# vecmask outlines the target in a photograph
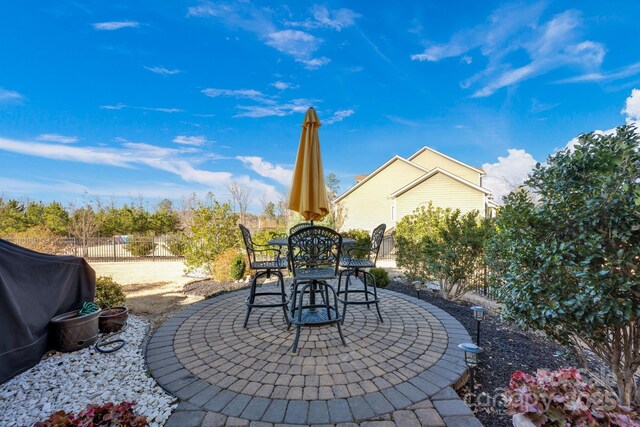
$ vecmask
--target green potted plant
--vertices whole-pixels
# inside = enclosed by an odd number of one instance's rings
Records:
[[[120,331],[126,323],[128,318],[128,308],[124,305],[126,301],[126,297],[121,286],[110,277],[101,276],[96,281],[96,295],[95,300],[96,304],[103,308],[99,315],[98,323],[100,332],[107,333]]]

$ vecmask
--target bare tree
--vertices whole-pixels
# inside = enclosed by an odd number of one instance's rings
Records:
[[[82,247],[82,256],[87,257],[88,253],[89,240],[97,235],[100,224],[93,208],[87,198],[86,192],[83,198],[83,205],[78,208],[75,204],[71,204],[70,209],[71,213],[69,227],[69,233],[73,236],[79,239]]]
[[[228,186],[228,189],[233,199],[234,203],[237,203],[238,209],[240,213],[240,221],[245,223],[247,209],[252,190],[249,187],[236,181],[232,181]]]

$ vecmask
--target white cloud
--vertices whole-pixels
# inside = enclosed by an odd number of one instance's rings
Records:
[[[271,163],[266,161],[260,157],[254,156],[238,156],[237,159],[241,161],[245,165],[260,175],[274,180],[279,183],[285,186],[290,186],[293,171]]]
[[[537,162],[532,156],[524,150],[512,148],[508,150],[508,157],[498,157],[498,162],[494,163],[485,163],[482,167],[487,174],[483,179],[483,186],[491,191],[495,202],[501,203],[504,196],[524,183],[528,175],[531,173]]]
[[[327,28],[340,31],[344,28],[355,25],[355,19],[360,17],[361,15],[349,9],[344,8],[332,10],[322,5],[314,5],[311,10],[312,18],[301,22],[287,22],[286,25],[296,27],[302,27],[307,29],[322,28]]]
[[[120,29],[125,28],[135,28],[140,26],[140,23],[136,21],[113,21],[109,22],[102,22],[93,24],[94,29],[101,31],[111,31]]]
[[[353,110],[350,109],[346,110],[340,110],[335,112],[332,117],[324,121],[324,125],[325,124],[329,125],[337,122],[340,122],[346,118],[354,114],[356,112]]]
[[[318,100],[306,99],[295,99],[288,102],[281,104],[260,105],[254,106],[237,106],[242,111],[233,117],[250,117],[255,118],[273,116],[286,116],[291,114],[304,112]]]
[[[24,96],[16,91],[8,90],[1,88],[0,89],[0,102],[7,101],[20,101],[24,99]]]
[[[50,133],[46,134],[41,134],[36,137],[37,140],[47,142],[56,142],[66,144],[76,143],[79,139],[75,136],[66,136],[54,133]]]
[[[182,72],[181,70],[177,69],[168,69],[164,67],[160,66],[156,66],[152,67],[145,66],[144,68],[154,73],[162,75],[174,75]]]
[[[105,105],[98,107],[102,109],[113,110],[119,110],[127,108],[139,110],[155,111],[159,112],[170,113],[176,113],[183,112],[183,110],[178,108],[167,108],[153,107],[131,106],[125,104],[120,103],[112,105]]]
[[[465,55],[461,57],[460,61],[466,64],[471,64],[473,62],[473,58],[472,57],[468,55]]]
[[[312,35],[301,30],[287,30],[277,31],[267,34],[265,43],[281,52],[289,55],[300,61],[310,61],[313,53],[317,50],[321,43],[321,41]]]
[[[545,4],[541,2],[529,5],[516,4],[502,7],[493,12],[487,23],[474,28],[461,31],[453,35],[448,43],[440,44],[430,43],[423,53],[411,55],[411,60],[436,62],[448,58],[462,56],[475,49],[479,48],[482,55],[488,58],[488,64],[485,69],[477,73],[461,83],[462,88],[479,86],[472,96],[477,97],[490,96],[498,90],[547,73],[556,69],[569,66],[579,68],[589,73],[593,73],[599,70],[606,52],[603,44],[587,40],[580,40],[580,35],[583,24],[580,12],[569,10],[558,14],[545,22],[541,22]],[[517,65],[510,63],[510,58],[517,57],[516,53],[524,52],[529,58]]]
[[[608,72],[596,72],[584,74],[569,78],[559,80],[555,83],[575,83],[594,82],[615,81],[640,74],[640,61]]]
[[[228,89],[206,88],[201,91],[204,95],[211,97],[217,97],[221,96],[237,98],[242,99],[250,99],[258,102],[265,103],[269,103],[274,102],[261,92],[253,89],[244,89],[234,90]]]
[[[297,86],[287,82],[277,81],[271,84],[271,86],[272,86],[279,90],[293,89],[297,88]]]
[[[173,140],[174,143],[185,145],[200,146],[204,145],[209,140],[204,136],[193,136],[177,135]]]
[[[628,124],[640,122],[640,89],[632,89],[631,95],[626,99],[625,106],[621,113],[626,114],[626,121]]]
[[[308,33],[303,31],[279,28],[273,21],[271,9],[265,8],[258,8],[249,2],[227,3],[220,3],[204,2],[199,5],[188,8],[187,16],[206,17],[212,17],[217,19],[227,26],[233,29],[240,29],[254,34],[265,44],[286,55],[293,57],[295,61],[304,64],[307,69],[316,69],[331,62],[328,58],[314,58],[313,55],[323,42],[323,41]],[[324,26],[332,26],[337,29],[348,25],[353,18],[341,8],[339,13],[328,14],[325,18]],[[322,17],[322,12],[317,16]]]

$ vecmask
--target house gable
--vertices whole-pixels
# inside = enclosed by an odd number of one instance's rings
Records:
[[[386,223],[389,228],[392,224],[391,211],[392,202],[391,194],[403,186],[408,181],[412,181],[425,174],[425,170],[401,158],[396,156],[368,176],[337,199],[345,213],[345,220],[342,229],[346,230],[356,228],[360,229],[371,230],[381,223]]]
[[[456,175],[476,185],[481,185],[480,177],[485,174],[482,170],[466,164],[437,151],[425,146],[408,158],[409,161],[430,170],[438,167]]]
[[[463,213],[478,210],[481,216],[485,216],[485,202],[488,191],[456,176],[441,170],[435,170],[416,180],[393,194],[396,212],[398,220],[407,215],[411,214],[417,207],[426,206],[431,202],[435,207],[458,209]]]

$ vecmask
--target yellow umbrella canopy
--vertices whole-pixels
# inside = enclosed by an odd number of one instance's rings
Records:
[[[319,142],[318,129],[321,125],[314,108],[309,108],[302,124],[303,129],[301,136],[289,194],[287,201],[287,208],[298,212],[308,221],[320,220],[329,213],[329,202],[327,197]]]

